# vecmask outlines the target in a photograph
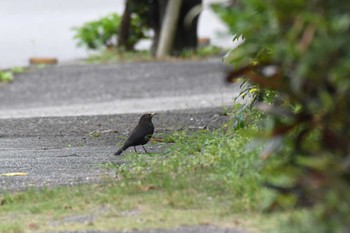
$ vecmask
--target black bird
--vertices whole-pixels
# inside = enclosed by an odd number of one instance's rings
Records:
[[[152,122],[152,117],[156,114],[154,113],[149,113],[151,114],[146,114],[142,115],[137,125],[134,129],[130,134],[128,138],[124,144],[114,155],[119,155],[128,148],[132,146],[134,147],[136,153],[136,146],[141,145],[142,145],[142,146],[146,153],[148,153],[144,147],[143,145],[145,144],[149,141],[152,136],[154,132],[154,126]]]

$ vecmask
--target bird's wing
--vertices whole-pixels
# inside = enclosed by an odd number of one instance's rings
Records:
[[[125,146],[132,146],[134,144],[138,144],[138,142],[144,140],[145,134],[145,133],[139,124],[134,129],[130,134],[128,138],[125,143]]]

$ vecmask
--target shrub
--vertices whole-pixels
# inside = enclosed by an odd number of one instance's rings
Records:
[[[235,1],[235,5],[231,7],[214,6],[214,9],[227,24],[235,35],[235,39],[241,38],[245,41],[235,50],[231,51],[225,59],[237,68],[227,76],[228,81],[233,81],[238,77],[245,77],[249,82],[263,90],[272,90],[276,95],[270,104],[259,103],[258,106],[272,116],[269,123],[269,141],[262,155],[266,159],[274,154],[282,161],[275,166],[273,176],[267,185],[279,192],[281,196],[293,195],[295,200],[287,203],[292,206],[307,207],[312,209],[324,232],[346,232],[350,222],[350,149],[349,141],[350,135],[350,47],[348,43],[350,39],[350,5],[345,1],[320,0],[316,1],[288,1],[274,0],[266,1],[247,0],[243,1]],[[287,146],[290,150],[278,150]],[[284,205],[276,199],[277,204]]]
[[[116,47],[117,41],[118,29],[121,21],[121,17],[117,14],[113,13],[99,19],[99,20],[88,22],[80,27],[72,28],[76,32],[74,37],[78,42],[78,46],[82,46],[88,49],[96,50],[96,49]],[[131,18],[131,24],[129,41],[130,47],[133,48],[139,40],[147,38],[146,34],[147,28],[143,27],[140,17],[135,14],[133,14]]]

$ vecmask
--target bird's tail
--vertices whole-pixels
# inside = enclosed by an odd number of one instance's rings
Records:
[[[119,149],[116,153],[113,154],[116,156],[120,155],[124,152],[123,151],[127,149],[128,147],[123,146],[123,147]]]

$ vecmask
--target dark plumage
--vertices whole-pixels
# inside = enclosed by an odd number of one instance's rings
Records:
[[[152,122],[152,118],[155,113],[151,113],[149,114],[144,114],[140,119],[137,125],[134,129],[130,134],[128,138],[124,144],[114,155],[120,155],[124,151],[130,147],[133,146],[136,153],[136,146],[141,145],[144,149],[146,153],[147,153],[146,149],[142,146],[145,144],[149,141],[152,136],[154,132],[154,126]]]

